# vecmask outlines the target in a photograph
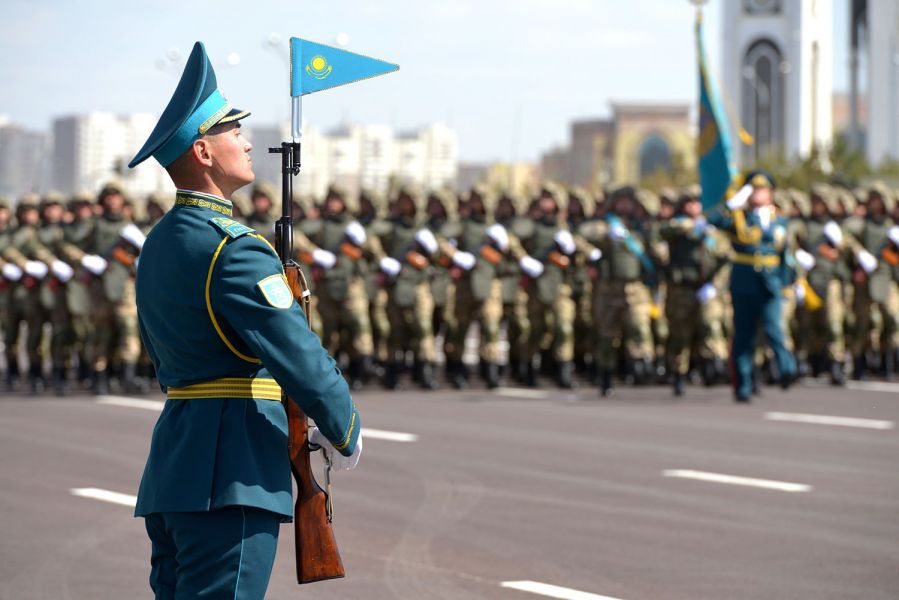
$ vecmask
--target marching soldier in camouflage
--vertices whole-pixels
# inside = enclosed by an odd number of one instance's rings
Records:
[[[399,189],[390,220],[384,224],[385,228],[381,235],[381,244],[386,255],[379,260],[379,267],[386,274],[388,295],[387,313],[390,324],[390,334],[388,340],[388,361],[385,373],[385,386],[390,389],[398,389],[400,376],[405,367],[405,353],[412,350],[417,368],[414,377],[423,389],[436,389],[438,385],[435,376],[436,351],[432,327],[433,303],[429,283],[429,278],[432,261],[439,249],[435,235],[421,225],[423,210],[421,193],[409,186]]]
[[[364,227],[354,219],[355,207],[349,206],[345,192],[337,186],[331,186],[326,195],[320,218],[303,221],[302,230],[305,235],[295,240],[296,247],[305,263],[311,264],[318,298],[318,310],[322,325],[322,344],[330,355],[337,357],[345,352],[349,360],[348,376],[353,387],[360,388],[373,370],[372,364],[374,351],[365,283],[368,276],[368,263],[364,259],[367,237]]]
[[[432,330],[435,338],[442,333],[445,340],[449,326],[448,322],[454,312],[454,303],[456,295],[451,256],[453,249],[452,244],[457,236],[459,228],[458,214],[459,210],[458,199],[453,191],[446,189],[429,191],[426,200],[426,217],[425,226],[438,241],[439,250],[429,275],[431,295],[433,299]]]
[[[480,349],[481,372],[490,390],[499,386],[499,331],[502,314],[502,283],[497,275],[497,270],[509,246],[507,233],[502,225],[490,223],[489,219],[493,212],[493,197],[487,189],[475,187],[471,190],[465,203],[465,216],[461,221],[455,236],[458,245],[447,250],[452,263],[452,270],[455,274],[455,301],[452,305],[454,310],[448,319],[447,338],[445,346],[448,373],[454,386],[460,390],[468,386],[468,372],[463,360],[465,336],[472,322],[477,321],[480,327]]]
[[[870,366],[869,359],[880,359],[884,376],[890,380],[896,373],[896,350],[899,346],[899,293],[896,286],[895,271],[894,234],[896,224],[891,217],[895,202],[892,192],[886,185],[876,181],[868,191],[866,216],[849,218],[844,225],[845,231],[853,237],[851,243],[855,260],[853,273],[855,330],[853,336],[854,378],[864,378]]]
[[[363,256],[366,266],[365,288],[369,307],[369,319],[371,326],[376,365],[373,365],[375,375],[380,369],[383,376],[383,366],[387,361],[388,354],[387,345],[390,329],[390,325],[387,315],[387,291],[384,284],[385,276],[378,266],[378,258],[385,255],[380,243],[380,234],[385,232],[384,217],[386,210],[386,199],[368,190],[364,190],[360,193],[357,220],[365,229],[367,241],[367,250]]]
[[[252,212],[243,219],[246,225],[254,229],[266,238],[270,243],[274,243],[274,227],[276,219],[272,212],[272,210],[276,196],[275,192],[271,185],[262,182],[254,185],[251,194],[251,198]]]
[[[598,274],[596,267],[596,261],[590,260],[590,249],[584,250],[581,246],[582,240],[575,234],[575,240],[581,250],[573,255],[570,270],[572,297],[575,307],[574,336],[574,361],[576,370],[589,375],[588,358],[592,356],[596,346],[596,331],[592,306],[594,287],[594,280]],[[596,202],[592,194],[584,188],[574,187],[568,191],[567,220],[568,229],[576,233],[589,221],[594,219]],[[590,364],[591,368],[596,364]]]
[[[528,385],[536,387],[538,370],[541,366],[546,370],[545,361],[554,360],[557,383],[562,388],[574,388],[574,330],[575,306],[571,296],[571,286],[568,272],[572,256],[577,250],[574,238],[561,219],[565,213],[567,196],[564,189],[548,183],[543,188],[535,202],[530,231],[519,231],[520,242],[527,254],[520,259],[519,264],[526,277],[528,298],[527,310],[530,327],[528,342]]]
[[[15,263],[9,261],[3,257],[7,248],[11,243],[12,235],[14,230],[12,224],[12,214],[8,199],[0,196],[0,276],[0,322],[3,332],[4,339],[6,339],[6,332],[10,319],[10,309],[11,297],[16,284],[22,278],[23,272]],[[6,350],[7,370],[10,366],[10,361],[13,354],[7,345]]]
[[[639,224],[636,220],[637,208],[636,192],[633,188],[625,187],[612,192],[605,221],[593,221],[581,229],[581,236],[601,250],[599,281],[594,287],[593,307],[598,335],[596,352],[600,393],[605,396],[614,392],[612,377],[616,367],[618,348],[624,347],[635,383],[643,384],[648,382],[652,372],[652,360],[653,356],[650,309],[653,300],[651,290],[658,280],[657,268]]]
[[[674,396],[684,395],[686,379],[690,366],[691,349],[698,348],[706,384],[711,385],[723,378],[726,371],[727,347],[723,329],[723,308],[721,304],[720,272],[727,263],[727,246],[703,216],[699,188],[695,186],[684,191],[677,204],[675,217],[662,223],[659,232],[662,239],[667,242],[669,259],[665,272],[667,284],[665,312],[669,325],[667,356],[672,379]]]

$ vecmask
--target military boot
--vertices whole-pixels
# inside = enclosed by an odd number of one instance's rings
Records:
[[[126,393],[143,394],[149,392],[147,383],[137,375],[137,365],[134,363],[126,363],[123,368],[122,377],[123,388]]]
[[[43,374],[42,366],[39,361],[34,361],[29,367],[29,383],[30,389],[33,394],[39,393],[45,389],[46,383]]]
[[[517,382],[521,384],[526,385],[528,381],[529,366],[527,362],[522,360],[515,360],[513,368],[514,377]]]
[[[105,370],[100,371],[95,369],[92,373],[91,383],[91,387],[95,395],[109,395],[109,387],[108,372]]]
[[[485,368],[485,379],[488,389],[496,389],[499,385],[499,366],[494,362],[487,362]]]
[[[572,389],[577,386],[573,378],[574,370],[574,363],[569,361],[558,363],[558,384],[560,388],[567,389]]]
[[[469,384],[468,379],[468,369],[462,360],[454,360],[447,363],[447,373],[452,384],[458,390],[467,389]]]
[[[830,366],[830,379],[831,385],[838,386],[843,386],[846,382],[846,377],[845,375],[842,361],[832,360]]]
[[[612,373],[610,369],[604,368],[599,370],[599,391],[601,396],[606,397],[612,396],[614,393],[614,387],[612,377]]]
[[[384,387],[389,390],[397,390],[401,389],[400,380],[400,375],[403,367],[402,363],[395,361],[391,361],[386,364],[383,382]]]
[[[864,355],[861,355],[854,357],[853,368],[853,372],[852,376],[854,380],[860,381],[866,379],[866,361]]]
[[[55,366],[53,369],[52,380],[54,392],[59,396],[66,396],[70,393],[70,389],[65,366]]]
[[[350,360],[347,370],[347,378],[351,389],[356,390],[362,389],[363,383],[360,360],[355,358]]]
[[[895,379],[896,361],[896,356],[892,349],[887,349],[884,354],[884,377],[886,381],[892,381]]]
[[[18,362],[15,357],[9,357],[6,374],[6,391],[14,391],[16,383],[20,374]]]
[[[539,364],[536,362],[536,358],[527,363],[527,369],[525,381],[525,385],[529,387],[539,387],[538,374],[539,368]]]
[[[420,385],[423,389],[430,390],[435,390],[439,388],[439,385],[435,378],[435,367],[434,363],[428,362],[422,362],[420,368]]]
[[[647,385],[654,374],[651,361],[646,358],[634,360],[632,368],[634,379],[634,385],[639,386]]]
[[[685,378],[683,374],[679,373],[675,373],[673,380],[673,395],[679,397],[685,395]]]

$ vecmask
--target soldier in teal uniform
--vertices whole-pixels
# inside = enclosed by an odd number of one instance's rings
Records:
[[[259,232],[232,220],[232,192],[254,180],[249,144],[241,133],[239,121],[249,114],[233,108],[217,88],[215,75],[201,43],[195,45],[174,95],[143,148],[128,165],[132,168],[152,156],[164,166],[178,189],[175,207],[152,229],[142,249],[136,281],[140,332],[168,399],[153,433],[150,451],[139,490],[135,514],[144,517],[152,546],[150,585],[158,598],[264,598],[274,559],[280,523],[292,518],[292,485],[287,448],[287,418],[280,391],[285,390],[318,425],[310,430],[310,442],[321,445],[337,468],[352,468],[361,452],[360,419],[339,369],[307,325],[303,312],[290,293],[278,255]]]
[[[764,330],[767,340],[775,355],[782,388],[787,389],[795,379],[796,365],[792,354],[785,346],[781,314],[783,298],[782,294],[785,284],[790,281],[788,258],[792,255],[787,246],[787,220],[777,214],[773,201],[774,180],[768,173],[752,172],[746,176],[743,188],[725,203],[709,210],[708,221],[731,236],[733,249],[730,288],[733,305],[734,334],[732,356],[735,369],[735,399],[739,402],[748,402],[752,393],[753,358],[759,323]]]

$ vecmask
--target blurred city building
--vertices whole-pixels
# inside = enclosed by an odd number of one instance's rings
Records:
[[[689,103],[612,103],[612,118],[580,120],[570,124],[570,142],[567,146],[554,148],[542,155],[540,163],[543,178],[592,189],[637,182],[659,171],[672,172],[675,168],[692,169],[695,164],[694,136],[691,128]]]
[[[13,199],[27,192],[39,192],[47,190],[47,169],[50,163],[47,154],[50,148],[48,136],[42,132],[30,130],[10,122],[9,118],[0,114],[0,195]]]

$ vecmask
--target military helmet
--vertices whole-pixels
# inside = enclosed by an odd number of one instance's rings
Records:
[[[751,185],[754,187],[767,187],[772,189],[777,187],[774,177],[766,171],[761,169],[757,169],[749,172],[745,175],[743,185]]]
[[[585,218],[589,219],[594,215],[596,207],[596,199],[590,191],[581,186],[571,186],[568,191],[568,203],[569,209],[572,201],[576,201],[580,203]]]
[[[857,204],[856,199],[851,190],[841,187],[834,187],[832,191],[832,200],[834,207],[838,204],[841,205],[846,216],[850,216],[853,212]],[[835,212],[835,208],[831,208],[831,212]]]
[[[676,203],[676,210],[680,210],[688,201],[695,199],[701,201],[702,190],[700,184],[691,184],[681,188],[679,191]]]
[[[125,196],[124,187],[117,181],[113,180],[104,184],[98,194],[98,203],[103,204],[108,196],[117,195]]]
[[[416,218],[423,218],[426,207],[426,196],[419,187],[413,183],[404,183],[397,186],[392,197],[392,203],[397,202],[401,196],[408,196],[413,202],[416,207]]]
[[[17,204],[17,211],[27,208],[31,208],[38,209],[40,204],[40,198],[37,194],[31,193],[27,193],[20,197]]]
[[[265,181],[260,181],[255,184],[251,190],[250,199],[256,196],[266,196],[273,204],[278,200],[278,195],[273,185]]]
[[[358,210],[358,197],[349,193],[345,186],[336,182],[332,182],[328,187],[322,199],[321,204],[322,210],[327,201],[333,197],[339,198],[343,203],[346,214],[354,215]]]
[[[9,199],[4,196],[0,196],[0,209],[10,209],[10,203]]]
[[[372,189],[362,189],[359,194],[358,201],[358,208],[354,216],[360,216],[364,205],[370,204],[374,212],[374,218],[379,219],[385,217],[387,210],[387,206],[386,197],[382,194]]]
[[[650,217],[657,217],[659,213],[661,204],[660,196],[651,190],[644,188],[640,188],[636,190],[636,199],[639,205],[643,207],[643,208]]]
[[[469,202],[475,196],[479,197],[484,207],[486,216],[488,220],[492,220],[499,201],[499,195],[492,189],[484,183],[478,183],[471,187],[465,197],[464,202]]]
[[[69,210],[73,210],[81,206],[92,205],[95,198],[90,192],[84,191],[79,191],[72,195],[67,203],[67,207]]]
[[[869,185],[868,192],[868,199],[873,194],[879,194],[883,200],[887,215],[893,211],[896,202],[891,189],[882,181],[877,180]]]
[[[523,215],[527,210],[527,205],[528,203],[526,195],[509,188],[504,188],[497,196],[497,200],[496,205],[499,206],[500,202],[507,201],[511,203],[515,215]]]

